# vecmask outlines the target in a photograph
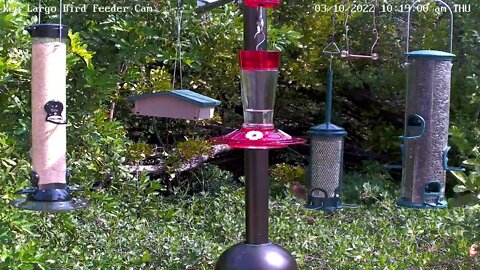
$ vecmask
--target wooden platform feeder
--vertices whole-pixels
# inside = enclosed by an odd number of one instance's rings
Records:
[[[136,115],[162,117],[177,119],[200,120],[209,119],[213,117],[214,107],[219,105],[221,102],[217,100],[189,90],[172,90],[153,93],[149,93],[130,97],[129,100],[135,103],[134,104],[133,113]]]

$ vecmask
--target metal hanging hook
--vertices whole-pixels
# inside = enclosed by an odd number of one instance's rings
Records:
[[[432,0],[432,1],[443,5],[446,7],[450,14],[450,45],[449,52],[452,53],[453,51],[453,34],[454,18],[452,10],[448,4],[441,0]],[[414,7],[421,2],[422,2],[422,0],[418,0],[412,4],[408,12],[407,27],[407,37],[406,52],[409,53],[410,47],[410,37],[411,19],[411,14],[413,9],[414,11]]]
[[[373,26],[372,32],[374,35],[374,40],[373,44],[370,49],[370,55],[366,55],[354,54],[350,53],[350,44],[349,35],[348,33],[350,29],[348,25],[348,21],[350,14],[350,8],[345,16],[344,24],[345,32],[345,34],[346,50],[342,50],[341,53],[341,58],[357,59],[376,60],[380,59],[378,53],[374,53],[374,50],[378,43],[380,38],[379,35],[376,24],[376,12],[378,4],[378,0],[374,0],[374,9],[372,22]]]
[[[261,6],[260,5],[257,9],[257,31],[254,36],[254,39],[258,39],[256,38],[260,35],[262,35],[262,39],[256,46],[256,50],[260,50],[259,49],[264,42],[265,44],[266,39],[265,26],[265,21],[263,17],[264,8]]]

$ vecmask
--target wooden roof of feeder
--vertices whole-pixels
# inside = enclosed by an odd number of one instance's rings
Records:
[[[172,90],[153,93],[148,93],[129,97],[128,99],[134,103],[133,113],[136,115],[163,117],[176,119],[199,120],[209,119],[209,118],[213,117],[214,107],[219,105],[221,102],[217,100],[189,90]]]

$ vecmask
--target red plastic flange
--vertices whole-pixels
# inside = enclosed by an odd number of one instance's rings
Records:
[[[272,127],[267,129],[261,128],[249,128],[243,127],[239,130],[236,130],[224,136],[213,138],[210,140],[216,144],[226,144],[233,148],[254,149],[267,149],[282,148],[296,144],[302,144],[306,142],[305,139],[293,137],[280,130],[277,130]]]
[[[280,6],[280,0],[244,0],[244,5],[246,6],[253,7],[257,7],[261,6],[267,8],[273,8],[278,6],[279,4]]]

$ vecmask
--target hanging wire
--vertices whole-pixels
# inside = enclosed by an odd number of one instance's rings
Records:
[[[336,13],[333,13],[331,20],[332,22],[332,34],[329,38],[329,42],[326,47],[325,46],[322,52],[322,53],[326,54],[330,54],[329,70],[332,70],[333,62],[333,58],[334,54],[339,54],[342,52],[341,51],[335,42],[335,33],[334,35],[336,24],[336,17],[337,17]],[[332,46],[334,50],[328,49]]]
[[[173,79],[172,86],[173,84],[173,89],[175,89],[175,84],[177,65],[178,61],[179,69],[180,85],[180,89],[183,89],[183,81],[182,60],[182,52],[181,41],[182,19],[183,12],[182,8],[182,4],[181,0],[177,0],[177,38],[175,56],[174,70]]]
[[[254,36],[255,41],[259,35],[262,35],[262,39],[256,46],[256,50],[260,50],[259,49],[261,46],[266,40],[266,36],[264,28],[265,28],[265,21],[263,17],[263,13],[264,9],[261,5],[257,9],[257,19],[258,17],[257,24],[257,31]]]
[[[344,23],[345,35],[346,49],[347,55],[350,51],[349,36],[348,34],[349,30],[348,19],[349,21],[350,12],[350,8],[348,8],[348,10],[346,14],[345,15]],[[349,1],[346,2],[349,4]]]
[[[371,48],[371,55],[373,56],[376,54],[378,58],[378,54],[374,53],[374,50],[380,39],[377,27],[376,18],[376,13],[378,5],[378,0],[374,0],[374,6],[372,23],[373,25],[372,33],[374,34],[375,38],[375,40]]]
[[[62,40],[62,27],[63,29],[62,22],[63,10],[62,6],[63,8],[62,0],[60,0],[59,3],[59,8],[60,6],[59,13],[59,41],[61,44]]]
[[[39,0],[38,3],[38,24],[41,24],[41,0]]]

